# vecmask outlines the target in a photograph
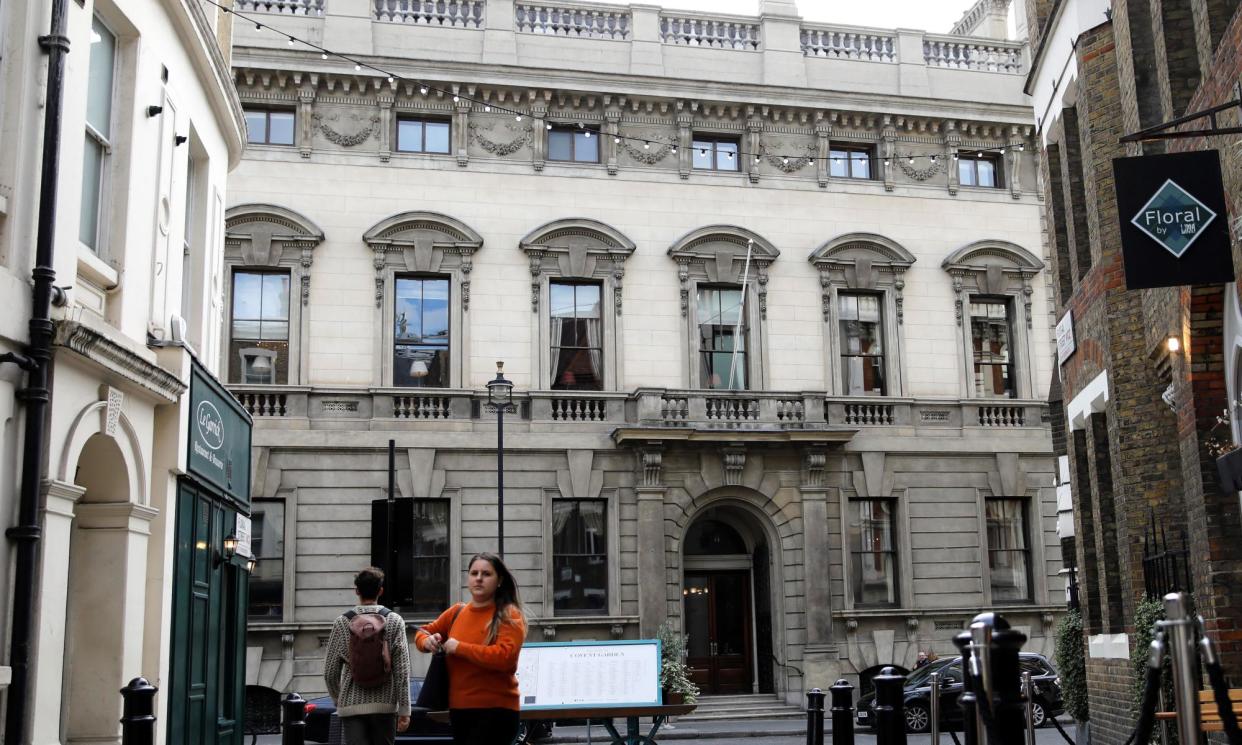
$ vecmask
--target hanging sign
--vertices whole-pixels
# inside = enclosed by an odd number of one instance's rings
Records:
[[[251,423],[250,415],[213,376],[195,360],[192,365],[191,372],[187,467],[189,473],[199,479],[218,488],[227,497],[243,506],[249,511]]]
[[[1195,284],[1225,283],[1234,280],[1234,274],[1218,150],[1114,159],[1113,165],[1127,289],[1137,289]]]

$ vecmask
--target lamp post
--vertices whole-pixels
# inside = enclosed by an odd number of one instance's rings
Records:
[[[503,456],[504,452],[503,427],[504,415],[506,411],[513,411],[512,398],[513,383],[503,376],[503,361],[497,361],[497,377],[487,383],[488,403],[497,412],[497,511],[498,533],[498,555],[504,557],[504,531],[503,527],[504,483]]]

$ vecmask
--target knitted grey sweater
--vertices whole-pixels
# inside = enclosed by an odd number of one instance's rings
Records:
[[[348,663],[349,623],[344,615],[339,616],[333,624],[328,642],[324,667],[324,677],[330,695],[337,708],[338,715],[342,717],[369,714],[394,714],[408,717],[411,712],[409,677],[409,651],[404,619],[393,611],[386,617],[385,632],[391,653],[392,671],[391,680],[375,688],[363,688],[354,684]],[[356,613],[377,612],[381,605],[366,605],[353,608]]]

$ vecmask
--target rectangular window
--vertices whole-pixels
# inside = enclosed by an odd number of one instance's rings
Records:
[[[548,133],[547,147],[549,160],[594,163],[599,163],[599,145],[600,139],[598,130],[561,126],[555,126]]]
[[[268,272],[234,271],[230,335],[229,381],[242,384],[284,384],[288,382],[289,358],[289,303],[290,277],[287,272]]]
[[[293,145],[295,140],[295,115],[293,111],[258,109],[244,109],[247,131],[247,142],[256,144]]]
[[[554,500],[553,505],[553,537],[554,611],[556,615],[608,615],[608,596],[606,500]]]
[[[397,129],[397,150],[403,152],[439,153],[446,154],[450,152],[450,125],[448,121],[415,117],[403,117],[398,118]]]
[[[700,361],[700,384],[702,388],[712,389],[743,390],[747,389],[747,343],[748,329],[742,304],[742,289],[734,287],[699,287],[697,297]]]
[[[740,171],[740,139],[735,137],[727,137],[705,136],[696,134],[693,138],[692,162],[695,169],[699,169],[723,171]]]
[[[979,153],[968,155],[958,155],[959,182],[963,186],[974,186],[994,188],[1000,188],[1000,157],[994,154]]]
[[[604,377],[601,308],[601,284],[595,283],[550,282],[550,307],[549,334],[551,345],[551,388],[555,390],[603,390]]]
[[[89,58],[85,137],[79,228],[79,241],[97,254],[102,250],[101,232],[109,186],[111,143],[111,122],[117,47],[117,39],[96,15],[92,22]]]
[[[1009,498],[990,498],[985,501],[989,576],[993,602],[1018,601],[1030,601],[1029,547],[1027,535],[1025,515],[1026,500]]]
[[[266,620],[279,621],[283,618],[284,530],[285,502],[278,500],[256,500],[253,505],[251,520],[251,545],[253,556],[258,560],[249,580],[249,604],[248,617],[252,620]]]
[[[413,501],[413,529],[412,572],[414,588],[412,610],[420,614],[438,614],[449,604],[453,584],[451,580],[449,563],[450,553],[449,528],[450,500],[419,499]]]
[[[886,394],[882,334],[882,299],[880,295],[840,293],[838,297],[843,391],[845,395],[858,396],[882,396]]]
[[[1012,329],[1009,313],[1009,304],[1005,300],[972,298],[970,306],[975,392],[977,396],[992,397],[1015,397],[1012,343]]]
[[[878,605],[898,605],[897,559],[894,526],[895,509],[892,500],[872,499],[858,499],[849,501],[848,543],[851,554],[851,579],[855,606]]]
[[[394,319],[393,385],[399,387],[449,387],[449,372],[450,319],[449,312],[449,279],[444,277],[397,277]]]
[[[838,178],[871,179],[872,175],[871,163],[874,155],[874,148],[869,146],[860,146],[832,144],[830,148],[829,168],[831,177]]]

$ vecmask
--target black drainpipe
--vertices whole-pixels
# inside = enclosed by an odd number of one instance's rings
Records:
[[[65,59],[71,45],[67,34],[66,0],[52,0],[50,34],[38,38],[39,45],[48,55],[47,79],[35,264],[33,271],[32,309],[29,324],[29,343],[24,355],[6,355],[1,361],[15,362],[28,372],[27,386],[18,392],[18,399],[25,404],[25,421],[18,523],[6,531],[6,536],[16,544],[13,615],[9,663],[12,669],[12,679],[7,693],[6,744],[23,745],[27,741],[29,666],[35,591],[34,580],[38,545],[41,533],[38,517],[43,470],[46,423],[51,397],[49,387],[53,325],[50,315],[53,297],[55,274],[53,266]]]

